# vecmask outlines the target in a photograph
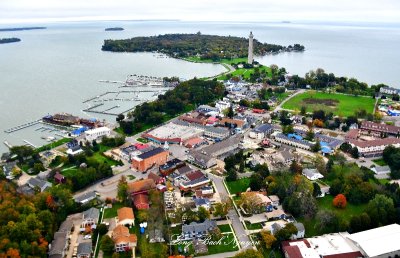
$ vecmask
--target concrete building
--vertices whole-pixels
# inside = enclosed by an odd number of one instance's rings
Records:
[[[399,148],[400,146],[400,139],[398,138],[384,138],[380,139],[377,139],[368,141],[352,140],[348,141],[352,146],[353,147],[357,147],[360,156],[369,157],[375,157],[382,156],[384,150],[387,146],[392,145],[395,147]]]
[[[105,127],[98,127],[100,128],[91,129],[93,130],[88,130],[84,132],[85,136],[85,139],[90,142],[91,142],[98,139],[106,136],[107,137],[111,135],[111,131],[109,128]]]
[[[169,152],[164,150],[164,149],[159,147],[150,151],[141,154],[137,156],[132,158],[132,167],[140,172],[143,172],[155,165],[159,166],[164,164],[168,161]]]
[[[252,32],[250,32],[249,39],[248,54],[248,64],[252,64],[254,59],[253,54],[253,36]]]

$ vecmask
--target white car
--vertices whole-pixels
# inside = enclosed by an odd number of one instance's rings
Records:
[[[86,236],[85,234],[84,239],[91,239],[91,235],[89,234],[87,235]]]

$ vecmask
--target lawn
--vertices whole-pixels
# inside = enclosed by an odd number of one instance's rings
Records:
[[[381,159],[376,159],[371,161],[377,165],[382,166],[386,166],[387,165],[385,161],[384,162],[383,158],[379,158]]]
[[[36,149],[37,152],[41,152],[43,151],[52,149],[62,145],[72,140],[68,138],[63,138],[61,139],[46,145],[44,145]]]
[[[325,210],[334,211],[338,216],[346,221],[350,221],[352,215],[358,215],[364,212],[367,204],[363,204],[355,205],[348,203],[346,209],[339,209],[333,206],[332,203],[334,197],[330,195],[325,196],[325,197],[317,199],[318,211]],[[305,227],[306,231],[306,236],[311,237],[316,235],[319,233],[315,227],[316,223],[316,218],[310,219],[304,219],[302,218],[297,220],[303,223]]]
[[[327,93],[311,91],[308,91],[301,94],[296,95],[286,102],[283,106],[284,109],[293,110],[300,110],[302,106],[306,107],[307,112],[312,112],[316,110],[323,110],[327,112],[332,112],[336,115],[347,117],[353,115],[355,111],[363,109],[369,113],[373,113],[374,106],[375,100],[369,97],[358,96],[354,96],[332,93]]]
[[[114,203],[112,207],[113,208],[105,208],[104,211],[104,215],[103,219],[113,218],[117,216],[117,210],[125,206],[120,203]]]
[[[222,225],[218,225],[219,230],[220,228],[221,233],[233,232],[232,231],[232,230],[229,224],[224,224]]]
[[[250,180],[250,178],[243,178],[236,181],[226,182],[228,189],[231,194],[242,193],[240,192],[245,192],[249,186]]]
[[[261,229],[263,228],[261,224],[262,223],[256,223],[252,224],[248,221],[245,221],[246,227],[248,230],[252,230]]]
[[[218,245],[208,245],[208,253],[203,255],[208,255],[222,253],[236,251],[238,250],[237,243],[234,237],[234,234],[232,233],[228,233],[223,235],[224,237],[220,244]]]
[[[61,174],[68,178],[74,177],[72,176],[77,172],[78,168],[75,166],[71,166],[66,168],[65,168],[61,170]]]
[[[229,73],[233,76],[240,76],[245,80],[250,78],[250,74],[252,74],[253,73],[255,68],[249,68],[251,69],[244,68],[240,68],[238,69],[237,69],[231,73]],[[271,71],[269,67],[263,66],[261,67],[259,67],[261,73],[267,73],[269,77],[271,75]],[[227,80],[227,76],[226,75],[222,75],[217,78],[219,80]]]

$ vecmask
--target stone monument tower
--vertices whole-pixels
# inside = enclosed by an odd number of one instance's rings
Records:
[[[250,32],[249,39],[248,54],[248,64],[252,64],[253,62],[253,36],[252,32]]]

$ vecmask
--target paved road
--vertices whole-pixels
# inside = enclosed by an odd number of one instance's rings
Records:
[[[240,243],[239,243],[243,249],[252,248],[251,242],[242,223],[241,222],[240,218],[236,211],[237,210],[231,209],[228,214],[228,218],[231,220],[233,229],[234,229],[236,237],[237,237]],[[228,192],[224,186],[222,178],[209,173],[208,172],[209,179],[213,180],[218,192],[223,195],[229,196]]]
[[[307,90],[301,89],[300,89],[289,97],[282,101],[274,110],[275,111],[284,110],[286,110],[281,107],[285,104],[283,103],[285,103],[292,98],[297,95],[305,92]]]

